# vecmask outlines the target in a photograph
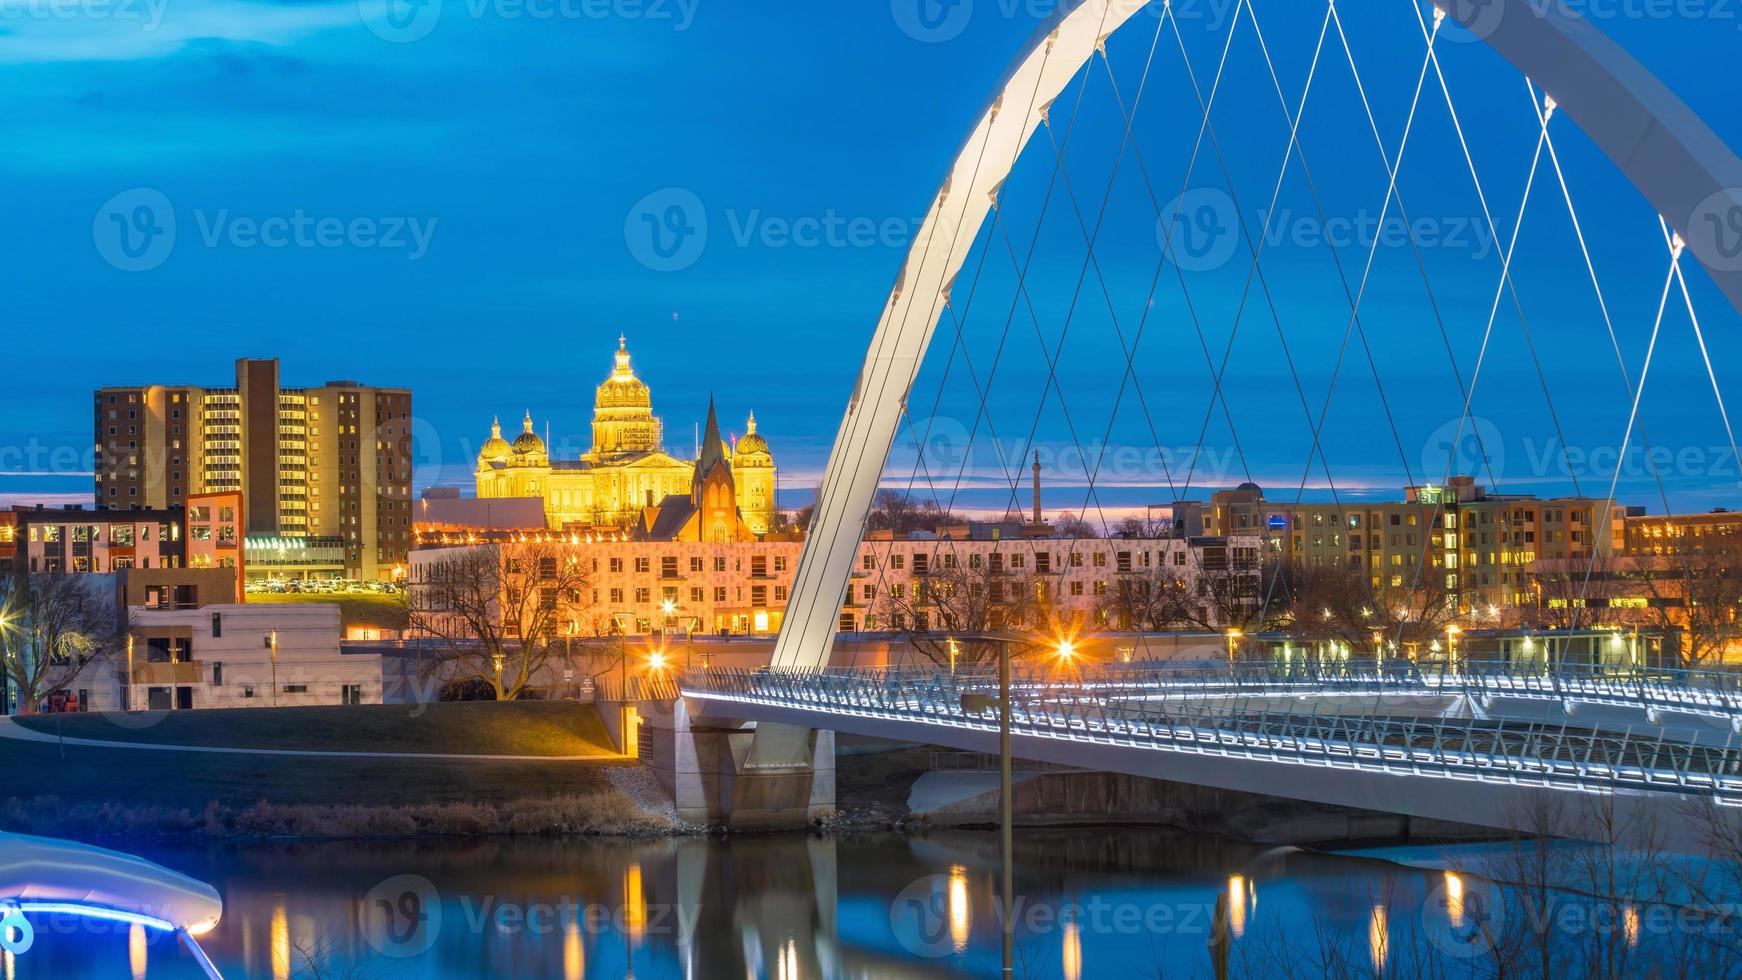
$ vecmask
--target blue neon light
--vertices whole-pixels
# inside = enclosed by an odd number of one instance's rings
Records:
[[[179,928],[167,920],[152,916],[101,906],[72,902],[23,901],[12,903],[18,910],[25,913],[58,914],[69,914],[93,919],[138,925],[159,931],[174,933]]]

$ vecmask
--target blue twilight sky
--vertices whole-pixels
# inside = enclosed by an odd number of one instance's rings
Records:
[[[912,228],[1007,63],[1053,6],[1046,0],[841,0],[781,5],[705,0],[66,0],[0,0],[0,72],[6,73],[0,264],[11,274],[0,303],[12,368],[0,424],[0,493],[12,499],[82,499],[89,493],[89,388],[139,382],[226,383],[236,356],[279,356],[289,385],[342,378],[415,389],[420,483],[464,484],[493,413],[512,431],[526,409],[569,455],[584,449],[592,394],[624,332],[675,451],[687,455],[711,391],[733,433],[752,407],[781,464],[788,503],[808,497]],[[1011,496],[1003,465],[1042,451],[1050,509],[1118,510],[1251,477],[1280,497],[1394,492],[1406,480],[1483,467],[1504,490],[1605,492],[1631,408],[1552,168],[1540,170],[1504,299],[1486,330],[1538,130],[1521,76],[1455,30],[1440,43],[1443,66],[1501,241],[1493,241],[1435,76],[1429,75],[1397,184],[1420,241],[1366,232],[1385,204],[1386,175],[1361,96],[1390,150],[1402,134],[1424,48],[1410,0],[1340,2],[1362,89],[1333,29],[1299,128],[1300,154],[1276,181],[1289,130],[1275,87],[1297,106],[1326,10],[1317,0],[1256,3],[1264,45],[1230,0],[1191,0],[1178,26],[1141,14],[1064,96],[1009,180],[1002,217],[969,260],[909,404],[915,426],[885,471],[901,487],[923,468],[959,506],[1000,509]],[[1742,505],[1736,463],[1678,290],[1666,316],[1631,446],[1650,441],[1659,466],[1634,453],[1619,476],[1621,497],[1658,508]],[[1668,263],[1651,210],[1563,117],[1552,128],[1631,376],[1638,377]],[[1602,4],[1599,22],[1734,146],[1742,143],[1732,67],[1742,46],[1742,11],[1686,0],[1679,6]],[[1742,345],[1737,319],[1697,269],[1687,277],[1721,390],[1734,388]],[[1188,271],[1158,275],[1157,206],[1184,192],[1174,242],[1196,254]],[[1461,401],[1448,347],[1466,379],[1489,336],[1472,408],[1482,449],[1458,429]],[[1226,41],[1227,58],[1207,140],[1187,178],[1201,110]],[[1360,326],[1338,370],[1353,292],[1373,255]],[[976,376],[989,375],[990,433],[955,343],[957,323]],[[1262,279],[1250,288],[1240,222],[1263,240]],[[1205,350],[1226,361],[1226,411],[1214,402]],[[1136,108],[1128,151],[1112,84]],[[1085,267],[1084,230],[1101,215],[1094,264]],[[1307,460],[1334,373],[1319,459]],[[1122,347],[1141,325],[1130,385]]]

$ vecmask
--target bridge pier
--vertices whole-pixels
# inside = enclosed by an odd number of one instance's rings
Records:
[[[681,819],[739,830],[799,829],[833,813],[836,802],[834,732],[767,722],[762,723],[693,717],[685,699],[646,703],[641,708],[640,756],[672,796]]]

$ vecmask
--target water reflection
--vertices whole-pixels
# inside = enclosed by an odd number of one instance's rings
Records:
[[[1229,922],[1234,938],[1242,938],[1245,933],[1247,910],[1247,883],[1244,875],[1237,874],[1229,877],[1228,884],[1228,898]]]
[[[1384,905],[1375,904],[1372,908],[1368,931],[1368,938],[1371,966],[1375,975],[1382,975],[1387,962],[1388,946],[1388,911]]]
[[[948,887],[948,913],[953,951],[959,953],[965,951],[968,943],[972,921],[970,901],[968,895],[967,872],[963,865],[957,864],[950,867]]]
[[[130,926],[128,935],[129,949],[129,966],[133,980],[145,980],[148,964],[148,955],[145,932],[142,925],[135,923]]]
[[[1065,923],[1063,938],[1062,967],[1065,980],[1080,980],[1082,973],[1082,953],[1081,930],[1079,925],[1075,920]]]
[[[695,978],[905,978],[996,975],[1000,964],[997,837],[967,832],[912,839],[775,837],[650,841],[449,841],[414,844],[355,843],[160,850],[148,856],[214,883],[226,898],[226,915],[204,943],[228,977],[368,976],[412,980],[454,980],[479,976]],[[1211,837],[1126,829],[1035,831],[1017,837],[1016,949],[1021,973],[1081,978],[1127,975],[1270,977],[1334,961],[1371,975],[1414,973],[1433,960],[1455,973],[1468,949],[1446,945],[1493,923],[1487,883],[1468,874],[1289,849],[1267,850]],[[50,935],[18,963],[23,977],[129,976],[166,980],[198,976],[178,947],[121,930],[115,935],[110,970],[70,970]],[[1618,904],[1613,941],[1647,963],[1657,940],[1644,907]]]

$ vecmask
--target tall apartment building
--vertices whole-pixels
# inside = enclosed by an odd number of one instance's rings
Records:
[[[240,491],[244,501],[246,536],[251,539],[298,539],[343,551],[345,575],[355,578],[385,578],[404,560],[411,541],[411,392],[405,389],[370,387],[351,381],[332,381],[315,388],[283,388],[277,360],[239,359],[233,386],[148,385],[101,388],[94,395],[97,507],[107,509],[160,509],[185,505],[190,495]]]

